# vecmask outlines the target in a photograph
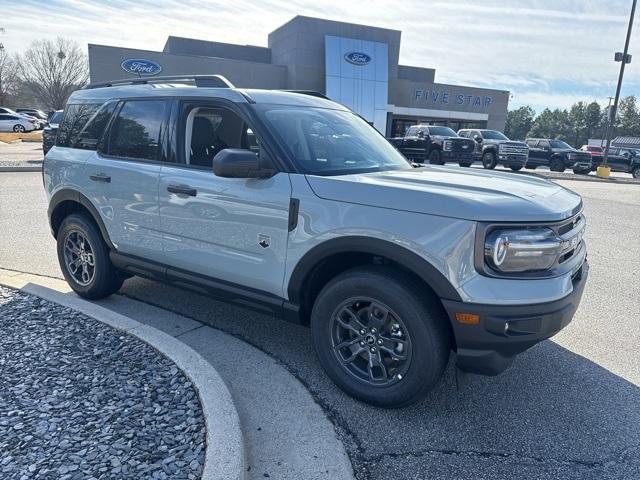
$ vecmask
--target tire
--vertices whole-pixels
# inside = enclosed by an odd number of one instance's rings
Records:
[[[82,214],[72,214],[64,219],[58,231],[57,238],[57,250],[60,267],[65,278],[69,285],[78,295],[90,299],[100,299],[117,292],[122,285],[123,279],[119,277],[109,258],[109,250],[93,220]],[[75,266],[75,273],[73,267],[68,264]],[[84,259],[86,263],[82,265]],[[84,268],[86,267],[86,277]]]
[[[589,168],[587,169],[573,169],[574,174],[584,175],[588,175],[591,171],[591,169]]]
[[[485,152],[482,156],[482,163],[484,168],[487,169],[493,169],[496,167],[497,163],[496,157],[495,153],[491,152]]]
[[[564,172],[565,168],[564,162],[559,158],[552,158],[550,161],[549,167],[551,171],[556,172]]]
[[[439,381],[448,362],[450,347],[448,320],[438,299],[421,287],[408,275],[384,266],[365,266],[349,270],[332,279],[321,291],[314,304],[311,317],[312,341],[321,365],[336,385],[352,397],[375,406],[397,408],[412,404],[423,398]],[[383,369],[374,365],[370,358],[388,360]],[[356,317],[344,311],[349,307],[364,317]],[[405,356],[405,360],[395,360],[389,351]],[[375,315],[391,320],[377,324]],[[340,350],[333,347],[347,342],[351,345]],[[337,318],[348,318],[348,327]],[[396,351],[401,348],[400,338],[404,343],[400,354]],[[348,336],[347,340],[340,336],[341,332]],[[366,370],[356,374],[359,368]],[[382,315],[386,308],[388,315]]]
[[[464,167],[471,167],[472,163],[466,162],[459,162],[459,166]]]
[[[534,165],[533,166],[525,165],[526,170],[527,169],[534,170],[538,167]]]
[[[24,126],[20,124],[17,124],[13,126],[13,131],[17,133],[24,133],[26,130]]]
[[[640,179],[640,166],[635,166],[637,167],[634,167],[631,173],[634,179]]]
[[[519,171],[524,167],[521,165],[519,166],[510,166],[510,169],[515,172]]]
[[[438,150],[433,150],[429,155],[429,163],[432,164],[437,165],[441,165],[443,164],[441,156],[441,152]]]

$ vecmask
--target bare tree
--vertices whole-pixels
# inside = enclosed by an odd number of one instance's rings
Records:
[[[14,61],[8,53],[2,43],[0,43],[0,106],[6,105],[11,94],[15,88],[16,82],[16,65]]]
[[[51,109],[62,109],[71,93],[86,84],[88,80],[88,64],[86,55],[82,52],[78,44],[72,41],[58,37],[55,41],[47,40],[34,41],[29,48],[21,55],[16,56],[18,78],[23,85],[33,92],[34,96]]]

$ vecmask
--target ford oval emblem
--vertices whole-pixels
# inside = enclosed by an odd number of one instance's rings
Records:
[[[368,55],[364,53],[358,52],[351,52],[344,55],[345,60],[349,63],[359,66],[363,66],[368,64],[371,62],[372,58]]]
[[[143,59],[127,59],[121,63],[121,68],[125,71],[129,73],[134,75],[145,76],[151,76],[156,75],[162,71],[162,67],[157,63],[149,60]]]

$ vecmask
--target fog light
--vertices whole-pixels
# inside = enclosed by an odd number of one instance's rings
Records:
[[[504,329],[504,334],[507,334],[509,330],[510,326],[509,327],[509,322],[505,322]]]

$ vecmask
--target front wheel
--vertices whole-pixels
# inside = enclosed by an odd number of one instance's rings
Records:
[[[25,132],[25,128],[23,125],[17,124],[13,126],[13,131],[17,133],[23,133]]]
[[[324,287],[313,306],[311,321],[313,344],[321,364],[330,378],[346,393],[364,402],[381,407],[403,407],[419,401],[438,383],[448,361],[450,345],[446,316],[441,305],[410,277],[404,273],[382,266],[368,266],[355,268],[337,276]]]
[[[431,164],[438,165],[442,165],[441,152],[438,150],[433,150],[429,155],[429,163]]]
[[[591,171],[591,169],[589,168],[587,169],[573,169],[574,174],[584,175],[588,175]]]
[[[482,163],[484,168],[487,169],[493,169],[496,167],[497,163],[496,155],[492,152],[485,152],[482,156]]]
[[[513,165],[509,167],[511,168],[510,169],[515,172],[518,171],[519,171],[524,167],[521,165],[517,166]]]
[[[59,263],[63,274],[70,287],[80,296],[91,299],[97,299],[105,297],[118,291],[124,281],[118,275],[109,258],[109,250],[94,222],[82,214],[72,214],[62,222],[57,235],[57,250]]]
[[[464,167],[470,167],[472,164],[472,162],[459,162],[459,166]]]
[[[549,167],[551,171],[556,172],[564,172],[565,168],[564,162],[560,159],[559,158],[555,158],[550,161],[550,163]]]

